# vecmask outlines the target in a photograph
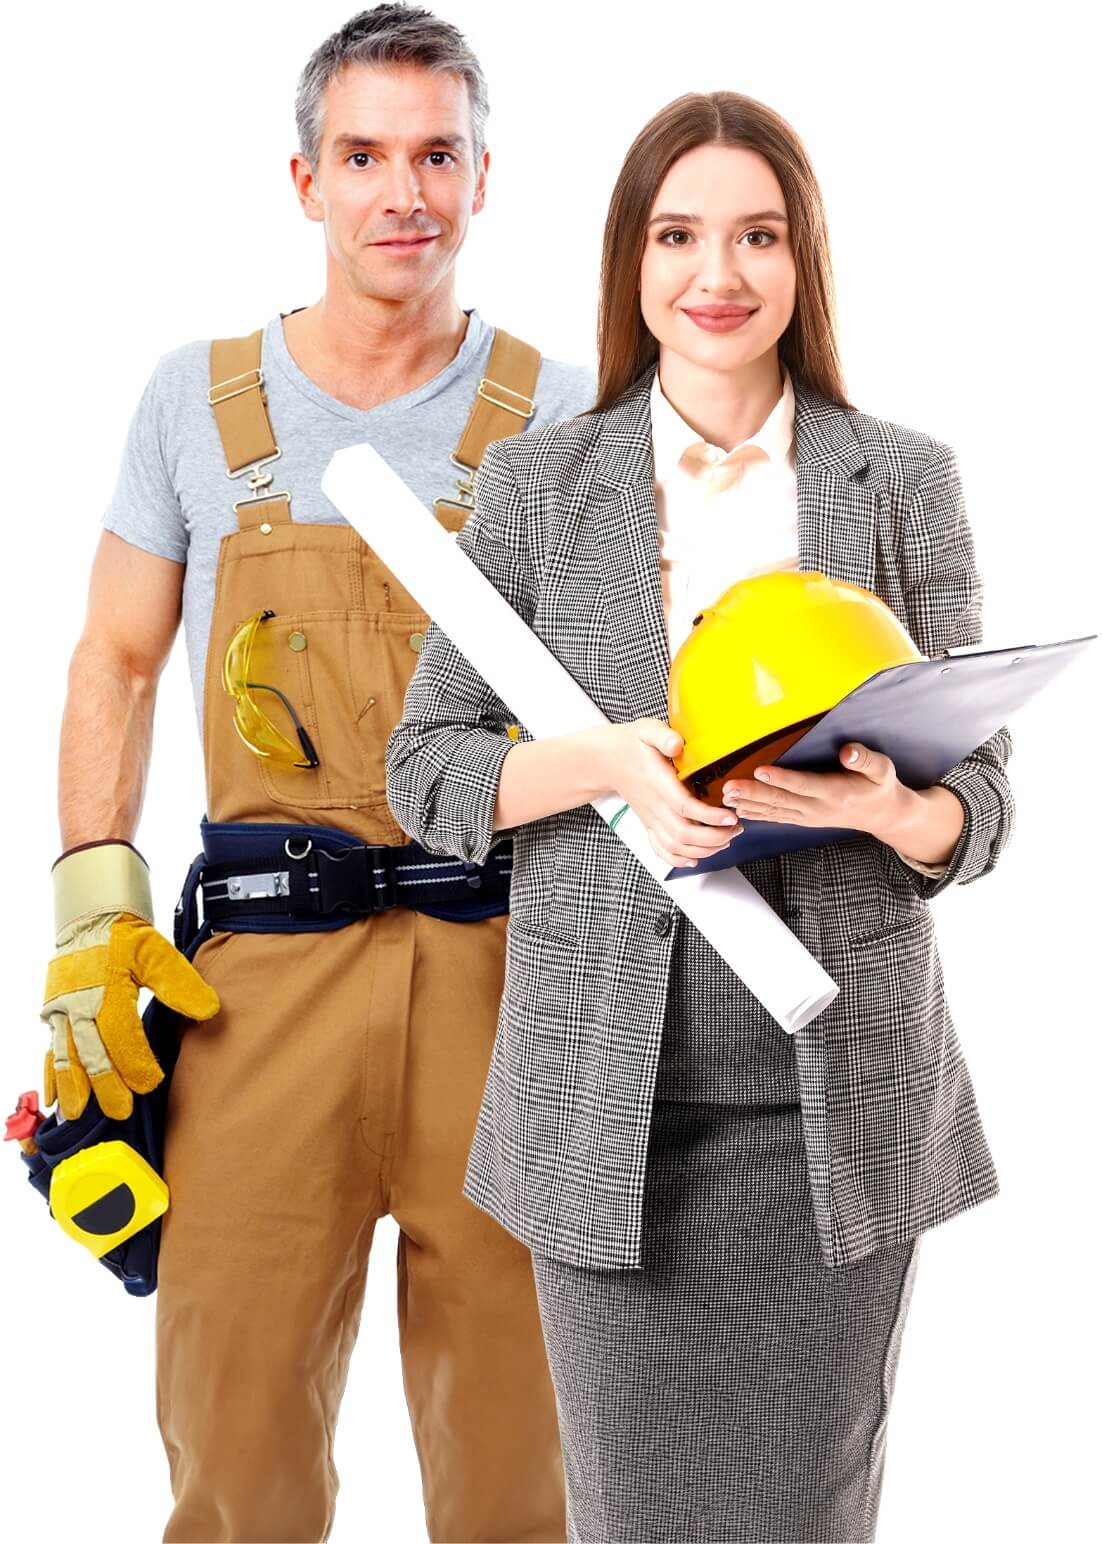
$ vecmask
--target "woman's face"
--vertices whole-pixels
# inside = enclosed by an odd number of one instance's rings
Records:
[[[660,186],[650,212],[640,278],[640,304],[645,323],[663,350],[670,350],[702,368],[731,372],[773,350],[793,315],[796,296],[796,271],[781,186],[768,161],[756,151],[741,147],[704,144],[688,152],[673,165]]]

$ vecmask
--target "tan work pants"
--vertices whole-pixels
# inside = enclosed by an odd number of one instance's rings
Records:
[[[170,1460],[176,1504],[164,1537],[170,1541],[318,1541],[329,1535],[337,1489],[332,1453],[335,1423],[361,1307],[375,1219],[390,1213],[399,1224],[399,1330],[406,1392],[422,1474],[428,1533],[436,1541],[562,1541],[565,1537],[562,1465],[553,1393],[537,1310],[529,1251],[460,1195],[464,1171],[493,1040],[504,964],[505,918],[455,925],[397,908],[326,933],[217,934],[202,946],[194,963],[221,996],[222,1012],[208,1023],[186,1023],[170,1096],[165,1169],[173,1200],[164,1225],[158,1299],[158,1415]]]

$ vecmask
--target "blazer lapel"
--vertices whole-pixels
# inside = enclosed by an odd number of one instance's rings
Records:
[[[656,366],[650,367],[620,400],[602,414],[593,503],[589,511],[597,532],[597,557],[609,630],[631,714],[666,719],[670,654],[662,601],[649,394]],[[873,589],[876,576],[876,493],[866,480],[868,461],[855,435],[848,410],[795,385],[795,433],[799,567]],[[717,574],[717,598],[725,582]]]
[[[597,557],[609,628],[631,716],[666,719],[668,708],[669,647],[662,598],[650,417],[649,390],[656,366],[651,367],[602,417],[598,463],[595,474],[596,496],[591,515],[596,527]]]
[[[799,567],[872,589],[875,583],[877,499],[867,480],[868,460],[854,433],[849,412],[818,394],[795,385],[795,430]]]

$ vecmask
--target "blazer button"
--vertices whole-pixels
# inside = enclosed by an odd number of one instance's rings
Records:
[[[656,936],[660,938],[665,938],[670,933],[672,926],[672,914],[666,910],[658,914],[653,923],[653,929]]]

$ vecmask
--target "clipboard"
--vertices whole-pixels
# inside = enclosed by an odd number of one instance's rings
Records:
[[[857,741],[892,758],[900,781],[912,788],[926,788],[979,746],[1078,657],[1098,635],[1052,643],[1014,648],[952,652],[935,659],[908,662],[876,673],[819,719],[771,764],[807,771],[840,771],[839,750],[848,741]],[[743,833],[727,848],[694,866],[670,869],[667,879],[720,870],[781,853],[858,839],[863,833],[843,828],[814,828],[745,819]]]

